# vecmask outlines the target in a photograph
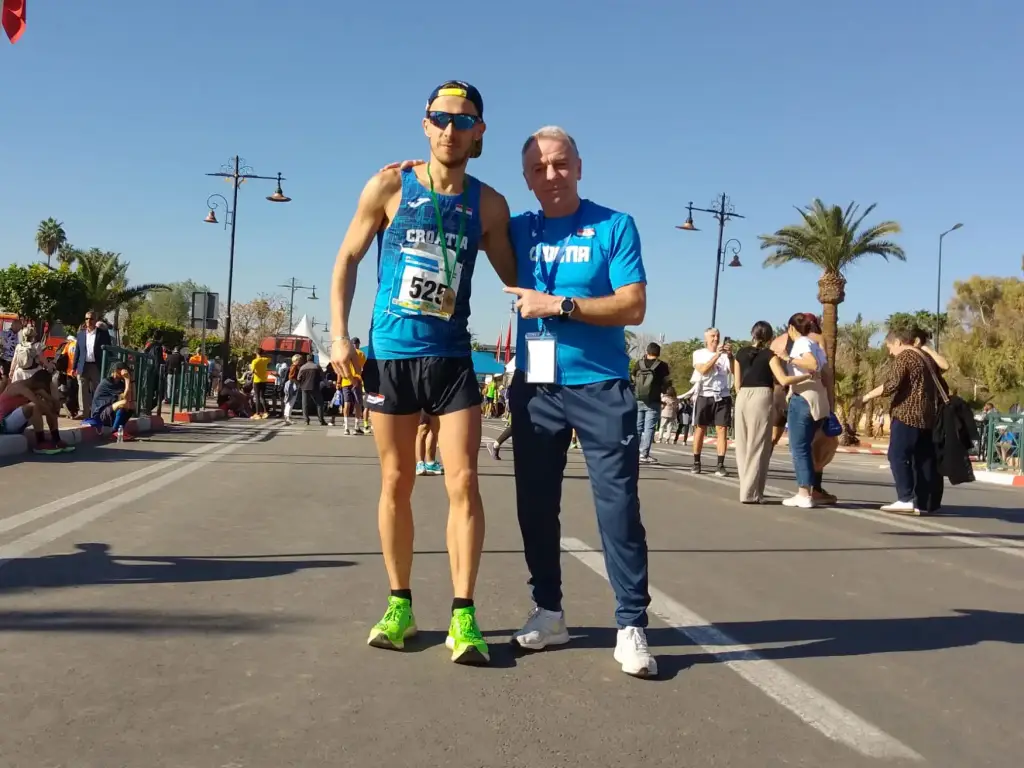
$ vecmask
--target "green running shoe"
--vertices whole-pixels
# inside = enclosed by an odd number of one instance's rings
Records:
[[[459,608],[453,612],[448,635],[446,639],[446,647],[452,651],[452,661],[459,664],[478,665],[487,664],[490,660],[488,647],[480,631],[475,616],[475,607]]]
[[[414,636],[417,630],[410,600],[399,597],[389,596],[387,610],[383,617],[372,629],[367,642],[372,647],[395,650],[404,650],[405,640]]]

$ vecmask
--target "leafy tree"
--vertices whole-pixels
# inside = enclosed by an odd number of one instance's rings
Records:
[[[658,337],[652,334],[644,332],[629,332],[627,339],[627,351],[632,360],[638,360],[644,356],[648,345],[653,342],[658,342]]]
[[[40,222],[35,238],[37,249],[46,256],[46,267],[51,267],[51,258],[67,243],[67,237],[62,223],[51,217]]]
[[[896,221],[886,221],[864,227],[864,221],[874,210],[875,204],[869,205],[862,215],[853,201],[844,209],[838,206],[827,206],[819,199],[815,199],[810,206],[798,210],[803,220],[798,224],[784,227],[769,235],[760,235],[761,248],[774,251],[764,261],[764,267],[800,262],[811,264],[823,271],[818,283],[818,298],[823,308],[822,329],[828,359],[834,370],[838,330],[838,305],[845,300],[846,270],[864,256],[873,255],[904,261],[906,257],[902,247],[887,238],[902,231]]]
[[[222,336],[213,334],[208,331],[205,340],[207,356],[211,358],[222,354],[221,346],[223,342]],[[200,351],[202,344],[202,339],[201,330],[190,329],[186,334],[189,352],[194,354]]]
[[[670,367],[670,376],[678,394],[682,394],[688,390],[690,386],[689,382],[693,372],[692,358],[693,352],[703,346],[703,339],[694,338],[686,341],[673,341],[661,345],[661,359]]]
[[[969,399],[976,401],[991,399],[1001,408],[1020,400],[1020,390],[1024,388],[1024,281],[1016,277],[987,277],[976,275],[954,284],[954,294],[949,303],[947,317],[948,328],[945,333],[942,351],[952,366],[946,379]]]
[[[86,287],[78,274],[70,271],[53,270],[41,264],[26,266],[12,265],[5,270],[0,271],[0,305],[9,311],[42,324],[46,322],[60,322],[77,325],[89,307]]]
[[[130,348],[141,349],[149,339],[159,336],[165,344],[171,347],[177,347],[184,344],[186,335],[186,329],[163,321],[145,314],[136,313],[131,315],[125,325],[122,342],[125,346]]]
[[[264,337],[287,333],[288,310],[287,303],[281,296],[272,294],[261,294],[247,303],[234,303],[232,307],[232,337],[231,342],[232,352],[238,351],[243,354],[249,354],[253,352]]]
[[[186,280],[181,282],[169,283],[165,291],[153,292],[146,297],[141,311],[152,317],[177,326],[185,327],[189,325],[191,309],[192,294],[209,290],[208,286],[196,282],[192,280]]]
[[[934,338],[937,328],[941,335],[945,333],[948,323],[948,316],[945,312],[937,316],[932,312],[925,310],[919,310],[913,313],[903,312],[897,312],[890,315],[885,322],[886,329],[890,331],[909,330],[917,328],[927,331]]]

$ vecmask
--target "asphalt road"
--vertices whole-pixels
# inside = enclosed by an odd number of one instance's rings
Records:
[[[644,468],[641,495],[651,549],[652,639],[663,675],[652,682],[625,677],[613,660],[613,601],[601,564],[592,501],[581,454],[572,453],[562,498],[566,611],[574,641],[560,649],[522,657],[505,643],[531,606],[514,508],[511,451],[498,463],[481,453],[481,482],[489,520],[477,600],[480,623],[492,641],[493,665],[482,670],[451,665],[443,646],[451,595],[444,535],[446,503],[442,478],[421,478],[415,489],[417,548],[413,588],[421,638],[403,654],[367,648],[365,636],[384,608],[386,585],[375,523],[379,475],[371,439],[322,429],[233,422],[177,428],[145,440],[0,466],[0,767],[278,768],[282,766],[694,766],[843,768],[884,764],[968,767],[1021,765],[1023,696],[1024,496],[1018,490],[982,485],[947,490],[945,515],[923,519],[894,518],[874,510],[893,495],[879,456],[840,456],[825,477],[843,506],[809,511],[739,505],[734,478],[691,477],[684,450],[657,449],[662,466]],[[774,461],[771,483],[782,496],[791,486],[788,456]]]

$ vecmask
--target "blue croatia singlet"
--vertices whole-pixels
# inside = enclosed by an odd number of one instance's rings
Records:
[[[436,215],[429,188],[420,183],[413,169],[402,172],[402,193],[399,208],[383,234],[377,268],[378,285],[372,314],[367,357],[373,359],[404,359],[422,357],[471,357],[471,339],[469,328],[471,285],[481,234],[479,202],[481,182],[467,175],[464,195],[436,195],[440,208],[453,282],[456,286],[454,311],[449,320],[429,313],[441,309],[442,286],[448,282],[443,266],[439,269],[428,253],[418,252],[429,250],[437,257],[442,254],[437,233]],[[462,246],[455,266],[456,240],[463,208],[465,212]],[[419,308],[427,306],[427,314]]]

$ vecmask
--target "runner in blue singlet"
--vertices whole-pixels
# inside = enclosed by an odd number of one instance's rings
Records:
[[[454,596],[447,645],[456,663],[488,663],[490,653],[477,625],[473,596],[483,542],[484,518],[477,477],[477,460],[481,435],[480,394],[472,364],[469,325],[471,285],[479,250],[484,250],[505,285],[515,285],[515,256],[508,238],[509,210],[505,198],[466,173],[467,162],[482,152],[483,102],[478,90],[465,82],[449,81],[434,89],[428,100],[422,126],[430,144],[430,161],[411,170],[382,170],[367,183],[338,254],[332,284],[332,364],[345,372],[356,359],[349,333],[349,316],[358,266],[375,237],[380,237],[376,293],[362,377],[383,475],[378,521],[391,590],[386,614],[370,632],[369,645],[399,650],[416,632],[410,585],[413,550],[411,496],[416,470],[415,443],[421,413],[439,417],[438,447],[444,458],[450,505],[448,526]]]

